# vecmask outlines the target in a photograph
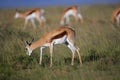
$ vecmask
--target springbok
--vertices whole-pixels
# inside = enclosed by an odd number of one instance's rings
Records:
[[[81,14],[80,15],[80,11],[78,7],[76,6],[70,6],[66,8],[63,10],[63,12],[61,18],[60,24],[63,25],[65,24],[69,24],[71,14],[73,17],[74,15],[74,17],[76,21],[80,20],[82,24],[83,20],[83,18]]]
[[[72,56],[71,65],[75,64],[74,63],[74,55],[76,51],[77,51],[80,63],[82,64],[81,55],[80,57],[79,49],[76,45],[75,47],[75,31],[71,28],[68,26],[63,26],[61,27],[60,27],[49,32],[45,34],[38,40],[32,43],[32,42],[25,41],[26,46],[27,54],[28,55],[30,56],[33,50],[34,50],[39,47],[40,47],[40,59],[39,64],[43,63],[42,62],[42,53],[44,48],[49,47],[50,49],[50,67],[52,66],[52,62],[53,50],[53,46],[57,44],[65,44],[72,52]]]
[[[14,17],[15,19],[18,18],[24,18],[25,20],[24,27],[25,29],[29,19],[30,20],[31,20],[33,27],[36,28],[35,21],[34,22],[35,19],[38,20],[39,24],[41,25],[44,20],[45,23],[46,20],[43,15],[44,15],[44,9],[36,8],[32,9],[31,9],[24,13],[19,12],[21,11],[16,10],[16,13]]]
[[[120,8],[118,8],[114,10],[112,16],[112,21],[113,23],[117,23],[118,26],[120,23]]]

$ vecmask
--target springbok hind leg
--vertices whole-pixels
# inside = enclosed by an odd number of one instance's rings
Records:
[[[42,24],[40,17],[38,17],[36,18],[39,23],[40,27]]]
[[[83,23],[83,18],[81,14],[79,13],[77,14],[78,20],[80,20],[81,23]]]
[[[69,44],[67,44],[67,47],[71,50],[72,54],[71,65],[74,65],[74,61],[75,49]]]
[[[76,49],[79,59],[80,64],[82,65],[82,61],[80,53],[80,50],[77,46]]]

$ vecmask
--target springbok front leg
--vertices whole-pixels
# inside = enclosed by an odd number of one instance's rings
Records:
[[[41,66],[42,62],[42,54],[44,47],[41,47],[40,50],[40,59],[39,63]]]
[[[28,19],[25,19],[24,28],[25,29],[27,25],[28,21]]]
[[[52,67],[52,60],[53,48],[53,43],[50,43],[50,67]]]

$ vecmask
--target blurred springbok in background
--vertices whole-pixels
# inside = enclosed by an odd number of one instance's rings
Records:
[[[34,28],[36,28],[35,22],[35,18],[39,23],[41,26],[42,22],[45,22],[46,20],[44,16],[44,11],[45,13],[44,9],[36,8],[33,9],[31,9],[23,13],[19,12],[21,11],[16,10],[16,13],[14,17],[15,19],[18,18],[24,18],[25,19],[24,28],[25,29],[27,25],[29,19],[31,21]]]
[[[120,8],[118,8],[114,10],[112,14],[112,21],[113,23],[117,23],[117,25],[120,25]]]
[[[80,15],[80,11],[78,7],[76,6],[70,6],[66,8],[65,8],[62,14],[60,24],[61,25],[69,24],[71,14],[73,17],[74,15],[74,17],[76,21],[80,20],[82,24],[83,20],[83,18],[81,14]]]

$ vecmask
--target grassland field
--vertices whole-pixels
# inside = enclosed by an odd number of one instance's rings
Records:
[[[53,67],[49,68],[49,48],[44,49],[43,54],[43,60],[42,65],[39,65],[39,48],[33,51],[32,55],[30,56],[26,55],[25,49],[24,40],[28,40],[30,41],[34,36],[35,40],[37,40],[45,33],[55,28],[60,27],[59,23],[61,14],[65,6],[45,7],[44,6],[45,12],[45,16],[47,20],[45,24],[45,27],[40,26],[38,22],[36,21],[37,26],[37,30],[33,28],[30,21],[25,30],[23,30],[24,23],[24,19],[14,19],[15,12],[15,8],[5,9],[0,9],[0,80],[120,80],[120,26],[116,26],[118,25],[112,23],[111,20],[112,11],[116,8],[120,7],[120,4],[112,4],[110,5],[105,4],[101,5],[92,5],[80,6],[81,14],[83,15],[84,23],[75,22],[73,17],[71,17],[70,26],[75,29],[76,33],[76,45],[80,48],[80,52],[82,57],[83,65],[80,65],[78,60],[78,56],[76,54],[75,58],[75,62],[74,66],[70,66],[71,58],[71,53],[69,49],[64,45],[58,45],[54,47],[53,58]],[[29,8],[18,8],[22,11],[24,11]]]

